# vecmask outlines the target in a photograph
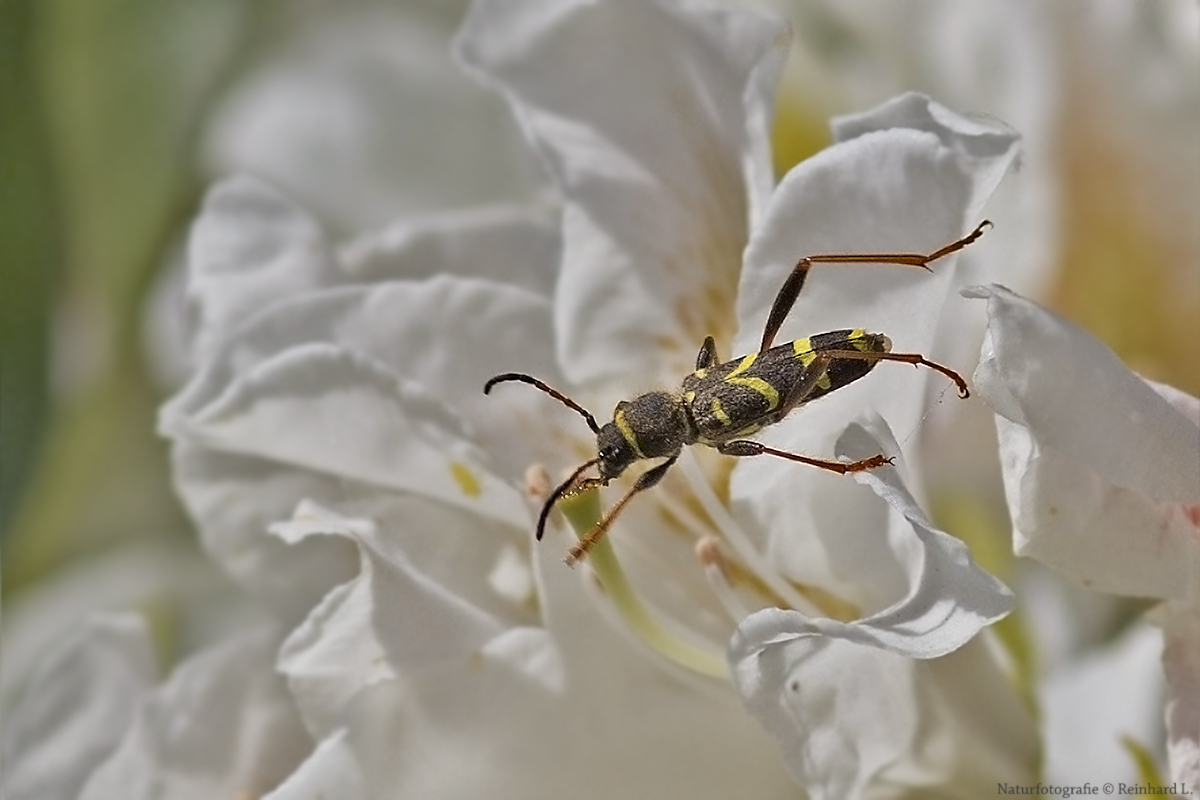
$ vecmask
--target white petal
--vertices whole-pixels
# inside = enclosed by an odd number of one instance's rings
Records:
[[[261,631],[233,638],[195,656],[177,667],[170,680],[143,702],[132,725],[117,751],[92,775],[80,796],[81,800],[207,800],[218,797],[259,796],[276,785],[298,765],[312,747],[291,704],[281,678],[271,669],[276,638]]]
[[[407,681],[375,685],[360,697],[350,724],[349,740],[367,776],[368,796],[397,798],[458,797],[570,797],[584,800],[624,796],[674,798],[750,796],[769,798],[794,797],[795,791],[763,736],[729,698],[698,693],[665,677],[644,660],[635,673],[619,668],[603,684],[569,683],[565,694],[549,690],[543,682],[530,680],[525,667],[488,651],[480,657],[408,677]]]
[[[513,606],[490,592],[484,576],[497,558],[499,539],[461,513],[422,501],[400,499],[388,513],[396,529],[380,533],[373,521],[344,518],[307,503],[298,508],[295,519],[273,526],[274,532],[292,542],[320,534],[344,537],[358,544],[362,571],[354,581],[331,592],[288,639],[280,653],[280,664],[310,729],[318,736],[329,735],[350,699],[364,687],[429,664],[468,657],[501,631],[501,619],[515,617]]]
[[[917,662],[888,651],[831,638],[813,637],[763,651],[753,662],[742,662],[734,677],[750,710],[774,736],[791,775],[815,799],[872,796],[919,796],[976,797],[994,791],[997,780],[1022,783],[1034,778],[1037,753],[1034,721],[980,642],[973,642],[946,657]]]
[[[245,172],[260,175],[282,187],[340,230],[353,231],[382,224],[398,215],[528,195],[535,184],[533,165],[523,150],[520,134],[501,102],[466,79],[449,56],[448,44],[458,4],[435,4],[440,16],[412,8],[371,3],[286,10],[285,37],[273,37],[272,47],[218,108],[207,136],[207,160],[218,173]]]
[[[1163,666],[1169,691],[1167,709],[1168,753],[1172,779],[1187,787],[1192,795],[1200,793],[1200,602],[1194,594],[1192,602],[1180,601],[1167,603],[1163,615],[1164,646],[1163,651]]]
[[[877,539],[874,551],[860,551],[861,568],[855,584],[872,584],[874,574],[892,585],[898,572],[902,582],[891,605],[850,624],[776,608],[757,611],[742,621],[729,646],[729,657],[736,687],[751,711],[776,738],[785,751],[789,769],[797,780],[831,797],[854,796],[887,765],[909,756],[918,721],[913,673],[906,659],[933,659],[959,649],[982,628],[1009,613],[1013,597],[1006,587],[976,566],[962,542],[934,529],[902,483],[895,468],[888,466],[855,475],[893,508],[886,539]],[[858,425],[849,427],[839,443],[838,454],[851,460],[894,450],[884,423],[876,420],[873,433]],[[865,709],[888,708],[897,715],[893,723],[873,721]]]
[[[740,329],[735,352],[756,352],[772,302],[786,276],[802,256],[821,253],[930,252],[962,236],[978,224],[977,210],[1018,151],[1015,134],[998,124],[984,126],[953,114],[919,95],[907,95],[884,105],[858,122],[858,135],[823,151],[791,170],[777,189],[762,226],[756,230],[747,251],[738,302]],[[789,576],[843,593],[853,591],[840,562],[855,549],[843,541],[842,528],[872,528],[872,515],[854,500],[855,489],[831,475],[765,458],[741,460],[733,471],[731,497],[752,507],[763,530],[801,532],[769,545]],[[929,353],[954,272],[953,256],[932,265],[932,272],[892,265],[819,265],[811,269],[803,292],[776,339],[778,343],[829,330],[860,327],[888,334],[897,352]],[[951,382],[927,369],[883,362],[861,380],[799,410],[761,434],[763,439],[781,448],[820,458],[832,456],[834,440],[848,423],[868,411],[882,415],[906,443],[929,405],[924,389],[929,383],[949,403],[959,402]],[[988,246],[986,235],[971,248]]]
[[[1096,466],[1115,485],[1153,497],[1181,502],[1200,502],[1200,426],[1180,413],[1122,363],[1110,349],[1080,327],[999,286],[972,288],[970,296],[988,299],[991,352],[986,352],[977,378],[981,391],[990,392],[996,384],[1016,405],[1001,407],[1005,417],[1035,430],[1039,442],[1063,451],[1079,462]]]
[[[329,342],[388,366],[392,372],[421,387],[470,422],[480,444],[496,456],[496,468],[516,485],[531,462],[559,467],[562,449],[553,439],[587,431],[582,420],[559,405],[528,390],[505,387],[486,397],[483,393],[484,381],[499,372],[518,371],[536,375],[551,384],[562,385],[550,345],[553,335],[550,301],[529,291],[480,280],[441,275],[421,282],[397,281],[313,292],[279,303],[242,327],[236,339],[213,354],[212,360],[162,412],[163,427],[170,430],[202,412],[244,374],[292,348],[308,342]]]
[[[204,355],[245,320],[278,299],[326,284],[336,279],[333,257],[316,222],[272,189],[253,179],[238,177],[219,184],[209,192],[202,211],[193,228],[189,243],[188,299],[197,332],[194,355]]]
[[[893,515],[886,543],[880,540],[878,553],[863,555],[872,562],[895,561],[904,576],[903,594],[895,598],[891,605],[852,623],[843,623],[825,618],[810,618],[801,613],[777,608],[758,611],[742,622],[731,646],[732,663],[751,657],[761,649],[808,636],[825,635],[882,648],[910,658],[930,658],[944,655],[963,645],[981,629],[1009,613],[1014,598],[1008,588],[976,565],[964,543],[934,528],[900,480],[895,467],[887,466],[854,475],[858,481],[867,485],[900,515]],[[887,429],[878,426],[874,435],[856,424],[847,429],[839,445],[839,456],[855,459],[886,451],[877,437]],[[871,571],[887,568],[875,563],[864,564],[858,583],[870,582]]]
[[[370,630],[371,596],[369,582],[356,581],[333,589],[300,626],[293,631],[280,650],[278,669],[285,676],[307,730],[314,736],[328,735],[338,722],[343,709],[359,690],[374,683],[395,677],[394,671],[387,665],[382,648]]]
[[[218,449],[265,458],[358,481],[415,492],[520,525],[528,523],[528,513],[517,491],[493,475],[482,452],[471,442],[462,422],[426,391],[399,377],[373,359],[324,344],[301,345],[257,365],[228,386],[221,395],[186,419],[164,415],[164,433]]]
[[[362,686],[341,716],[348,726],[344,741],[349,757],[332,744],[324,757],[319,753],[293,780],[296,792],[282,797],[311,797],[336,774],[362,783],[366,797],[552,797],[605,798],[623,795],[662,797],[730,796],[744,790],[763,797],[791,797],[795,792],[763,735],[722,685],[684,680],[629,644],[606,625],[579,586],[586,573],[564,569],[558,549],[537,547],[538,608],[546,614],[547,628],[523,623],[495,628],[496,617],[482,613],[485,601],[454,596],[417,569],[390,537],[347,523],[346,532],[360,539],[372,591],[371,633],[384,646],[399,678]],[[437,532],[456,539],[459,553],[478,542],[447,525]],[[333,636],[327,630],[327,664],[334,665]]]
[[[334,587],[351,579],[357,570],[357,555],[350,543],[329,537],[316,537],[291,547],[266,533],[271,523],[289,517],[300,497],[326,504],[351,501],[374,489],[333,476],[287,466],[267,459],[216,450],[185,441],[175,443],[172,454],[175,488],[197,525],[206,553],[240,584],[245,592],[286,625],[295,625]]]
[[[836,118],[831,124],[835,140],[843,142],[876,132],[899,128],[929,132],[937,136],[943,146],[958,153],[970,166],[975,181],[974,192],[966,206],[968,214],[978,213],[983,204],[996,189],[1018,155],[1019,136],[1011,127],[994,118],[959,114],[919,93],[910,92],[891,99],[868,111]]]
[[[1090,782],[1132,782],[1139,779],[1137,766],[1122,743],[1123,736],[1148,746],[1160,740],[1162,725],[1161,706],[1164,690],[1160,658],[1163,648],[1162,636],[1150,626],[1142,624],[1109,645],[1092,651],[1048,674],[1039,687],[1039,704],[1042,711],[1042,733],[1045,744],[1045,773],[1048,781],[1070,783],[1085,775]]]
[[[1170,404],[1173,408],[1196,426],[1200,427],[1200,399],[1187,394],[1171,386],[1144,379],[1146,384]]]
[[[973,288],[969,296],[988,298],[989,332],[975,383],[997,414],[1005,481],[1014,528],[1014,549],[1092,587],[1113,593],[1155,597],[1183,597],[1200,556],[1200,458],[1200,428],[1122,364],[1109,349],[1077,326],[998,286]]]
[[[86,558],[4,599],[3,625],[0,629],[0,650],[3,654],[3,668],[0,672],[0,708],[11,708],[17,693],[25,689],[50,653],[60,648],[65,640],[73,639],[82,621],[99,610],[120,611],[151,608],[168,610],[179,645],[186,648],[207,642],[209,637],[222,635],[229,627],[241,628],[259,612],[232,594],[230,585],[205,555],[191,543],[136,541]]]
[[[787,274],[803,256],[827,253],[929,253],[970,232],[980,221],[978,212],[1019,149],[1016,135],[998,123],[985,126],[956,115],[924,97],[910,94],[896,99],[842,127],[857,134],[825,150],[792,169],[777,188],[762,226],[753,232],[739,289],[737,353],[757,350],[767,314]],[[931,265],[932,273],[904,266],[818,265],[811,270],[802,294],[776,340],[777,344],[827,330],[861,327],[889,334],[899,352],[928,352],[942,307],[954,278],[954,255]],[[875,398],[893,400],[898,406],[882,410],[896,428],[915,418],[922,380],[891,364],[869,378],[876,386]],[[816,424],[839,430],[855,412],[847,411],[840,426],[821,418]],[[846,400],[821,405],[852,409],[856,404]],[[986,247],[986,237],[971,247]]]
[[[7,800],[76,797],[91,772],[115,750],[129,725],[140,696],[151,689],[156,679],[155,659],[143,620],[135,614],[92,616],[83,629],[68,637],[32,678],[21,702],[6,714],[3,747],[4,772],[0,792]]]
[[[367,800],[360,768],[354,753],[347,744],[345,728],[340,730],[320,742],[308,759],[279,786],[262,800],[351,800]]]
[[[418,280],[444,274],[483,278],[527,290],[548,298],[552,296],[558,271],[560,240],[557,215],[538,208],[496,206],[418,217],[407,217],[349,243],[341,251],[344,270],[356,283],[401,279]]]
[[[756,215],[771,181],[765,138],[782,48],[776,48],[782,26],[739,11],[677,7],[657,2],[600,4],[545,2],[520,4],[477,3],[457,40],[460,57],[507,93],[524,128],[567,199],[564,266],[556,307],[561,361],[575,382],[629,375],[658,375],[694,362],[695,352],[706,333],[728,340],[728,313],[750,216]]]

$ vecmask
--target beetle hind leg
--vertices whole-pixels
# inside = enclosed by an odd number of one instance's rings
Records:
[[[967,235],[929,254],[909,253],[845,254],[828,254],[807,256],[799,261],[785,280],[774,301],[766,322],[760,347],[760,353],[770,349],[783,322],[793,307],[805,283],[808,272],[813,265],[823,263],[870,263],[891,264],[928,269],[930,263],[965,248],[981,236],[985,229],[993,224],[985,220]]]
[[[917,366],[925,366],[942,374],[951,380],[955,385],[961,398],[966,398],[971,395],[966,381],[960,374],[946,366],[931,361],[916,353],[904,353],[846,350],[828,350],[821,353],[834,359],[848,359],[870,361],[886,360],[907,363]]]
[[[893,463],[893,459],[882,454],[852,462],[841,462],[825,459],[819,459],[773,448],[751,440],[734,440],[719,444],[716,449],[723,454],[739,457],[748,457],[760,455],[770,455],[805,464],[841,474],[869,470]]]

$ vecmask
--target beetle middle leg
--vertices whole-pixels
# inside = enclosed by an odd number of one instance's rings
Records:
[[[969,234],[929,254],[903,253],[856,254],[830,254],[806,256],[798,262],[783,284],[776,297],[767,319],[760,347],[760,353],[770,349],[782,324],[794,305],[803,287],[809,270],[816,263],[877,263],[903,265],[927,269],[930,263],[964,248],[981,236],[986,227],[990,227],[992,222],[985,220]]]
[[[708,368],[717,362],[716,348],[713,336],[707,336],[704,341],[698,353],[695,368],[697,371]]]

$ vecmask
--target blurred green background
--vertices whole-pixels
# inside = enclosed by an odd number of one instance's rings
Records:
[[[257,31],[255,5],[234,0],[103,0],[81,3],[64,0],[5,0],[0,7],[0,287],[0,529],[3,546],[3,590],[9,596],[68,559],[90,555],[130,536],[186,536],[188,526],[170,490],[166,446],[154,433],[155,410],[163,395],[148,375],[141,322],[148,288],[196,208],[201,189],[193,150],[204,111],[232,76]]]

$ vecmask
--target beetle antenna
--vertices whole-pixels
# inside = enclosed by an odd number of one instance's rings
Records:
[[[594,434],[599,434],[600,428],[592,414],[580,405],[563,394],[537,379],[529,375],[521,373],[504,373],[493,377],[486,382],[484,388],[484,394],[489,394],[492,387],[498,383],[512,381],[522,382],[532,385],[553,397],[582,416]]]
[[[586,462],[579,467],[561,484],[549,495],[540,512],[536,532],[536,538],[539,542],[543,537],[545,525],[552,508],[560,499],[574,488],[574,484],[587,469],[599,463],[600,459],[597,457]]]

